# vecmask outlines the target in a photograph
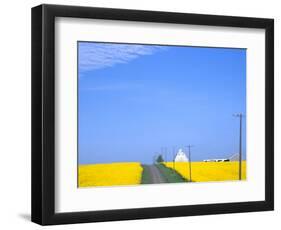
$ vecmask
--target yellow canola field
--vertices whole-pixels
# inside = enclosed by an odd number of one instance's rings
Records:
[[[224,181],[239,180],[239,161],[234,161],[232,162],[192,162],[191,165],[191,178],[193,182],[197,182],[218,181]],[[186,179],[190,181],[189,168],[189,162],[175,162],[175,170]],[[246,161],[242,161],[242,180],[246,180]],[[173,169],[173,162],[167,162],[163,163],[168,167]]]
[[[142,171],[143,170],[140,163],[136,162],[127,162],[125,163],[121,162],[119,163],[97,164],[79,165],[78,174],[79,187],[100,186],[128,185],[135,185],[141,183]]]

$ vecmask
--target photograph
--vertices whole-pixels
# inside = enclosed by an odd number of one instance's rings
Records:
[[[125,186],[170,183],[180,183],[238,181],[246,181],[246,58],[247,50],[243,48],[219,47],[203,47],[172,45],[116,43],[89,41],[77,41],[78,119],[78,164],[77,168],[78,188],[102,186]]]

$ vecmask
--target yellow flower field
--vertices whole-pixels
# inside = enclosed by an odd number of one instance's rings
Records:
[[[127,162],[125,163],[121,162],[119,163],[97,164],[79,165],[78,174],[79,187],[100,186],[128,185],[135,185],[141,183],[142,170],[141,164],[137,162]]]
[[[192,181],[196,182],[217,181],[223,181],[238,180],[239,172],[239,163],[238,161],[234,161],[232,162],[192,162],[191,165],[192,171],[191,173]],[[175,170],[186,179],[188,180],[190,179],[189,172],[189,163],[187,162],[176,162],[175,165]],[[242,179],[245,180],[246,178],[246,161],[242,161]],[[173,162],[167,162],[163,164],[168,167],[173,169]]]

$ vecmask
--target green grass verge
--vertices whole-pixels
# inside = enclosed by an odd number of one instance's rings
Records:
[[[184,178],[178,173],[174,170],[165,166],[166,165],[160,164],[158,164],[156,165],[162,174],[166,179],[168,182],[169,183],[175,183],[186,182],[188,181]]]
[[[142,176],[141,184],[149,184],[151,183],[150,176],[149,172],[148,171],[147,165],[141,165],[143,169]]]

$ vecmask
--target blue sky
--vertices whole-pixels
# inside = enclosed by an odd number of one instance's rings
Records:
[[[192,158],[196,161],[213,158],[224,158],[238,152],[239,130],[239,120],[231,115],[235,113],[240,113],[246,114],[246,49],[169,46],[137,45],[125,44],[78,42],[78,92],[79,96],[78,119],[78,155],[80,164],[91,163],[102,163],[124,161],[138,161],[144,163],[151,163],[154,155],[160,152],[162,147],[166,147],[168,151],[168,160],[172,160],[172,147],[182,148],[186,151],[185,145],[192,144]],[[243,127],[243,158],[246,154],[246,123],[244,118]]]

